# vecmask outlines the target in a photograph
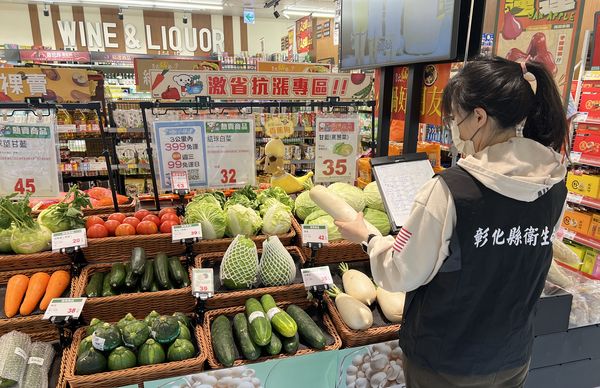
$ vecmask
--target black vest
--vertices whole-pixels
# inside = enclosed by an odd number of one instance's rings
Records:
[[[407,357],[417,364],[439,372],[462,376],[490,374],[524,365],[530,358],[533,339],[533,318],[534,308],[541,294],[552,257],[551,233],[560,216],[567,192],[563,181],[546,192],[540,192],[538,199],[532,202],[524,202],[509,198],[490,190],[460,167],[453,167],[440,174],[452,194],[457,214],[456,226],[450,244],[450,255],[431,282],[407,294],[403,321],[400,331],[400,344]]]

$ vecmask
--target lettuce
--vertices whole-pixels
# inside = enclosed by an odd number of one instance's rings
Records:
[[[197,223],[201,224],[202,230],[202,237],[205,239],[218,239],[223,238],[226,228],[226,217],[225,213],[218,204],[216,204],[207,198],[206,200],[197,202],[191,202],[186,208],[185,223]]]
[[[271,187],[265,190],[264,190],[258,194],[257,199],[260,204],[264,204],[269,201],[270,198],[274,199],[286,206],[293,212],[294,206],[294,201],[285,191],[285,190],[280,187]]]
[[[321,210],[310,197],[309,191],[305,191],[298,195],[295,201],[295,213],[298,218],[303,221],[312,213],[316,211]]]
[[[288,233],[291,227],[291,215],[288,207],[282,204],[277,202],[277,204],[270,206],[267,210],[264,215],[263,221],[263,225],[262,229],[264,234],[273,235],[283,234]]]
[[[388,215],[384,212],[375,209],[369,208],[364,209],[364,219],[370,223],[378,229],[383,236],[389,235],[391,229],[391,225],[389,221]]]
[[[365,196],[362,190],[359,188],[346,183],[338,182],[332,184],[327,188],[339,196],[355,210],[355,211],[360,212],[365,208]]]
[[[381,211],[385,211],[383,201],[377,184],[375,181],[368,184],[363,190],[365,198],[366,207],[374,209]]]
[[[227,221],[225,234],[230,237],[235,237],[238,235],[243,235],[249,237],[255,236],[261,230],[262,224],[262,220],[256,211],[240,204],[234,204],[227,207],[225,211]]]

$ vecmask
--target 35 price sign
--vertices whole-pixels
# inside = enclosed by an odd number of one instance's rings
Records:
[[[36,192],[35,179],[33,178],[18,178],[14,186],[14,192],[24,195],[27,193],[31,193],[32,194]]]
[[[336,175],[339,176],[343,176],[348,172],[347,165],[347,159],[339,159],[337,160],[327,159],[323,161],[324,168],[322,172],[324,176],[332,176]]]
[[[348,115],[342,116],[336,115],[335,117],[325,116],[317,117],[316,123],[315,142],[315,183],[327,183],[340,182],[353,183],[356,178],[356,173],[355,162],[358,156],[359,147],[358,134],[360,128],[357,115]]]

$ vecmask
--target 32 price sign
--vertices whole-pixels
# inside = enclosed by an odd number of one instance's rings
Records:
[[[316,161],[315,172],[315,181],[318,183],[325,183],[340,182],[353,183],[356,177],[355,161],[358,153],[358,138],[359,128],[358,117],[354,115],[346,116],[326,117],[317,117],[316,125],[317,127],[315,141],[315,157]]]

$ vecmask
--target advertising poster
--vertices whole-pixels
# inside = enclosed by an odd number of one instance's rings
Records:
[[[297,73],[303,72],[312,73],[329,73],[331,70],[331,66],[328,64],[300,63],[285,62],[281,62],[259,61],[257,65],[257,72],[274,72]]]
[[[420,123],[428,124],[438,126],[442,126],[442,102],[443,90],[449,82],[452,64],[447,63],[445,64],[432,64],[425,66],[423,81],[424,85],[422,93],[420,116]]]
[[[496,43],[495,51],[496,55],[518,62],[530,59],[544,64],[553,75],[562,94],[564,100],[567,96],[573,69],[573,62],[576,51],[577,35],[580,25],[582,9],[582,0],[500,0],[498,4],[497,28],[495,33]]]
[[[152,82],[153,80],[150,71],[153,70],[160,70],[161,72],[167,70],[192,70],[215,71],[221,70],[221,65],[220,61],[206,60],[172,59],[157,59],[135,58],[134,61],[134,74],[137,91],[144,92],[148,92],[152,91]]]
[[[60,103],[65,102],[85,102],[90,101],[90,90],[87,72],[85,70],[69,69],[31,68],[0,68],[0,101],[4,102],[17,101],[24,101],[26,97],[42,97],[47,100],[56,101]]]
[[[364,98],[369,95],[373,86],[371,75],[355,73],[353,74],[343,73],[262,73],[244,71],[214,73],[209,71],[151,70],[152,87],[152,97],[170,100],[193,99],[197,96],[209,96],[214,99],[287,100],[311,100],[324,99],[328,97],[338,97],[343,100],[358,99]]]
[[[358,116],[353,115],[342,117],[317,117],[316,122],[315,147],[315,183],[334,182],[345,182],[352,185],[356,177],[356,163],[358,149],[359,131],[359,120]]]
[[[57,197],[60,191],[57,150],[57,138],[54,125],[48,124],[41,125],[27,124],[22,124],[14,122],[1,122],[0,127],[0,195],[6,195],[16,192],[22,195],[29,193],[34,197]],[[45,166],[41,170],[40,166]]]
[[[208,187],[220,188],[237,187],[248,185],[255,185],[256,174],[254,126],[254,119],[234,119],[206,120],[206,153],[208,180]]]
[[[196,120],[188,121],[154,121],[154,128],[155,133],[154,140],[154,147],[158,156],[158,164],[160,187],[163,190],[172,190],[171,185],[171,171],[183,171],[187,172],[190,188],[199,188],[206,187],[208,182],[207,177],[206,151],[205,136],[205,125],[204,121]]]
[[[312,19],[309,15],[296,21],[296,43],[297,53],[301,54],[310,52],[312,48]]]

